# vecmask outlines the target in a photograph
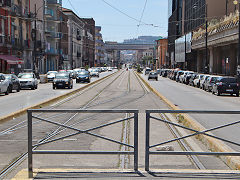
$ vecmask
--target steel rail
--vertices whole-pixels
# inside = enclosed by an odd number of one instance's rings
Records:
[[[114,73],[112,74],[111,75],[102,81],[99,82],[87,88],[82,91],[80,91],[80,92],[70,96],[71,97],[68,97],[62,100],[58,103],[55,104],[49,107],[51,108],[48,109],[53,109],[67,102],[68,102],[76,97],[77,97],[85,93],[104,82],[105,82],[104,80],[106,80],[110,78],[114,75]],[[22,124],[28,121],[26,120],[25,120],[21,122],[8,128],[7,129],[0,132],[0,136],[7,134],[13,131],[15,131],[22,128],[26,127],[28,125],[24,125],[19,127],[18,126],[21,124]],[[36,123],[41,122],[39,121],[37,122],[33,122]],[[53,116],[53,117],[57,117],[58,116]],[[15,127],[17,127],[19,128],[16,128]],[[61,115],[57,115],[59,116]],[[13,128],[14,128],[15,128],[14,130]]]
[[[199,159],[196,155],[190,155],[188,156],[192,163],[199,169],[206,169],[206,168]],[[166,123],[167,127],[169,128],[172,133],[176,138],[180,138],[181,136],[175,127],[171,124]],[[183,150],[187,151],[191,151],[192,150],[191,146],[189,146],[186,142],[185,144],[186,138],[185,141],[182,139],[181,139],[177,141],[179,143]],[[162,113],[160,114],[163,118],[168,119],[166,115]]]
[[[1,169],[0,175],[0,179],[4,177],[9,172],[16,166],[23,162],[27,157],[28,153],[26,152],[21,155],[22,156],[17,157],[17,159],[5,168],[2,171]],[[45,137],[41,140],[39,141],[40,143],[45,141],[49,139],[49,137],[53,137],[50,135],[54,133],[50,133],[47,137]],[[103,79],[105,80],[93,85],[93,87],[91,85],[91,87],[90,90],[91,89],[96,86],[97,85],[101,84],[102,83],[106,80],[110,78],[111,77],[113,76],[109,76],[107,79]],[[122,73],[114,79],[115,80],[111,82],[111,83],[104,87],[105,88],[107,87],[117,79]],[[65,103],[71,100],[67,98],[65,102],[64,103]],[[87,92],[89,89],[88,87],[84,92]],[[84,93],[80,93],[81,96]],[[59,103],[56,107],[58,106],[60,105]],[[56,106],[52,107],[50,108],[54,108]],[[61,105],[62,104],[63,104],[62,102]],[[37,148],[36,146],[35,148]]]

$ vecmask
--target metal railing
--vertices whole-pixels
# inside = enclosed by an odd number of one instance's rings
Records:
[[[190,110],[146,110],[146,134],[145,141],[146,141],[145,148],[145,170],[149,172],[150,160],[150,155],[190,155],[188,156],[195,155],[205,155],[226,156],[240,156],[240,152],[204,152],[182,151],[151,151],[152,148],[181,140],[198,135],[203,135],[226,142],[230,144],[236,145],[240,147],[240,144],[223,138],[217,136],[212,134],[209,134],[209,132],[238,124],[240,124],[240,120],[229,123],[208,129],[200,131],[196,130],[192,128],[188,127],[175,123],[163,118],[159,118],[157,117],[151,116],[151,114],[156,113],[161,114],[165,113],[174,114],[224,114],[238,114],[236,115],[240,114],[240,111],[210,111]],[[182,128],[189,131],[194,133],[185,136],[176,138],[156,144],[150,145],[150,123],[151,119],[172,125],[173,126]]]
[[[73,109],[69,110],[65,110],[57,109],[59,110],[38,109],[36,110],[32,109],[28,111],[28,172],[29,178],[33,178],[33,154],[92,154],[109,155],[126,154],[134,156],[134,170],[138,172],[138,114],[139,110],[77,110]],[[36,148],[42,145],[61,140],[70,137],[80,134],[86,134],[112,142],[128,147],[133,148],[133,151],[83,151],[63,150],[36,150]],[[117,113],[127,113],[134,115],[126,118],[107,123],[102,125],[84,130],[49,120],[32,114],[34,113],[102,113],[108,114]],[[61,137],[49,140],[49,139],[46,140],[34,145],[32,143],[32,127],[33,121],[32,123],[33,118],[45,122],[59,126],[68,129],[76,131],[76,133],[71,134]],[[91,132],[91,131],[106,127],[115,124],[126,121],[132,119],[134,120],[134,144],[132,145],[121,142],[113,139],[96,134]]]

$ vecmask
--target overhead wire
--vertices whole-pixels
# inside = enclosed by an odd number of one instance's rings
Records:
[[[137,38],[139,33],[139,28],[144,14],[146,8],[147,2],[147,0],[145,0],[145,3],[142,11],[141,16],[139,20],[139,24],[137,26]]]

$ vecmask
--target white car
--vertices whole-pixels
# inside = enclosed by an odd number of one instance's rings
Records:
[[[56,75],[57,71],[49,71],[48,70],[47,75],[48,82],[52,82]]]
[[[94,68],[96,69],[89,69],[90,75],[90,76],[95,77],[99,77],[99,74],[98,69]]]
[[[203,89],[205,88],[204,85],[205,82],[210,75],[203,75],[201,79],[200,80],[200,88]]]
[[[9,93],[9,89],[10,91],[9,86],[10,81],[8,79],[7,80],[3,74],[0,74],[0,93],[5,93],[5,95],[8,95]]]
[[[20,82],[21,88],[31,88],[33,90],[38,88],[38,81],[34,73],[20,73],[18,76]]]
[[[200,82],[201,78],[205,75],[201,74],[198,74],[194,80],[193,83],[194,87],[198,87],[199,89],[200,85]]]

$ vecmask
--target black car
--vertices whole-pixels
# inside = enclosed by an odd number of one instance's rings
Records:
[[[91,83],[90,82],[90,73],[87,71],[81,71],[83,72],[79,72],[77,75],[76,79],[76,83],[85,82]]]
[[[226,93],[231,94],[231,95],[236,94],[237,97],[239,97],[239,83],[238,83],[236,78],[232,77],[221,77],[217,78],[217,79],[213,85],[212,92],[214,94],[216,93],[218,96],[222,94],[222,93]]]
[[[9,90],[10,94],[13,90],[16,90],[18,92],[20,91],[21,87],[19,80],[17,76],[13,74],[4,74],[5,78],[9,80]]]
[[[57,73],[53,81],[53,89],[58,88],[63,88],[68,87],[68,89],[72,89],[73,87],[73,81],[71,75],[68,73]]]

